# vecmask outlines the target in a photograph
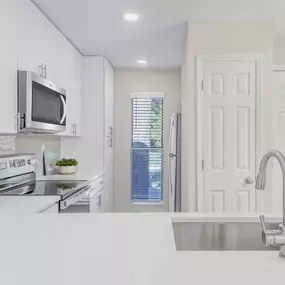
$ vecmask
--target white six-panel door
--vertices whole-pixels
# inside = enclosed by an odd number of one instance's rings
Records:
[[[203,129],[202,134],[204,163],[203,178],[203,212],[233,212],[244,213],[256,211],[255,176],[255,167],[256,113],[256,65],[254,61],[250,62],[227,62],[205,61],[203,67],[203,96],[201,109],[203,114]]]

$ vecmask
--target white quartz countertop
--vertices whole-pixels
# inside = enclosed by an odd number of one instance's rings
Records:
[[[102,173],[96,174],[96,175],[88,173],[77,173],[73,175],[59,175],[41,176],[37,176],[37,180],[83,180],[92,181],[98,178],[104,174]]]
[[[17,196],[1,196],[0,199],[0,214],[9,214],[9,215],[13,214],[34,213],[38,213],[50,207],[58,202],[60,198],[59,196],[28,196],[21,195]]]
[[[277,252],[176,252],[171,222],[172,218],[193,221],[208,221],[207,215],[175,214],[61,214],[31,214],[29,215],[0,215],[1,230],[0,239],[0,284],[11,285],[75,285],[104,284],[157,285],[189,284],[202,285],[214,284],[225,285],[256,285],[281,284],[284,277],[285,260],[280,259]],[[258,221],[257,216],[246,217],[237,219],[232,216],[231,221],[245,220],[250,221]],[[228,217],[212,217],[211,220],[229,220]]]

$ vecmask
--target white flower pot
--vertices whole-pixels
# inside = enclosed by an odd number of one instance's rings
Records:
[[[75,166],[60,166],[59,169],[59,173],[62,174],[66,174],[64,175],[71,174],[75,174],[77,169],[77,167]]]

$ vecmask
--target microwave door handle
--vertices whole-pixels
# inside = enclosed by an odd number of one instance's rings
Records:
[[[64,121],[66,117],[66,103],[63,96],[61,95],[60,94],[60,98],[62,102],[63,106],[63,115],[61,119],[60,123],[61,125]]]

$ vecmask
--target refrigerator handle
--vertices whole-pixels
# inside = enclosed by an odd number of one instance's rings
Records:
[[[169,175],[168,173],[169,177],[168,179],[169,181],[169,212],[172,212],[173,210],[173,195],[172,191],[173,193],[172,180],[172,173],[170,163],[169,161],[169,168],[168,166],[169,172],[168,170]],[[170,157],[169,160],[171,159]]]
[[[169,212],[173,212],[174,211],[173,198],[173,193],[172,176],[172,172],[170,162],[173,157],[173,155],[171,152],[171,148],[173,140],[172,135],[173,137],[175,118],[176,114],[172,114],[171,118],[170,129],[169,141],[168,160],[168,168],[169,192]]]
[[[172,136],[173,135],[174,123],[174,119],[175,115],[174,113],[171,117],[170,130],[169,138],[168,153],[169,155],[171,152]]]

